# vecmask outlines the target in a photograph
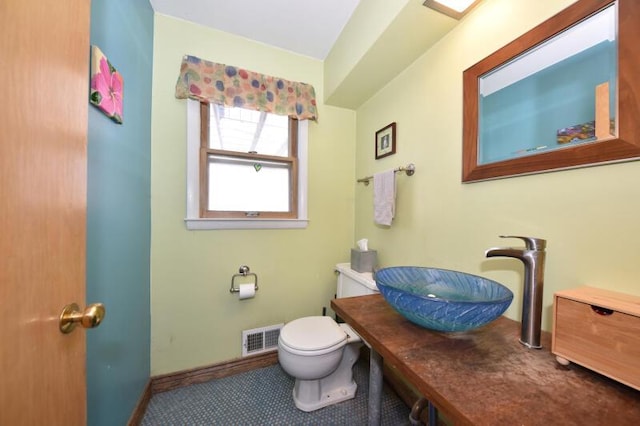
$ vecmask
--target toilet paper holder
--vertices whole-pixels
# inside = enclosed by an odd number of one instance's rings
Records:
[[[250,272],[250,268],[246,265],[242,265],[239,269],[239,273],[233,275],[231,281],[230,293],[237,293],[241,290],[235,286],[235,279],[239,277],[243,277],[252,276],[255,278],[254,285],[255,290],[258,291],[258,279],[257,274]]]

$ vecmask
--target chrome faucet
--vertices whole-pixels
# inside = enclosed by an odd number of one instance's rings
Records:
[[[485,253],[486,257],[511,257],[521,260],[524,265],[524,286],[520,343],[529,348],[538,349],[542,347],[540,343],[541,331],[542,305],[544,274],[546,240],[538,238],[515,236],[499,236],[503,238],[519,238],[525,242],[526,248],[490,248]]]

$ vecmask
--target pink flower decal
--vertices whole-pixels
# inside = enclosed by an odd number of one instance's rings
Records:
[[[123,118],[123,80],[122,76],[109,62],[102,52],[96,46],[92,46],[91,76],[91,87],[90,102],[95,105],[106,114],[110,118],[121,125]]]

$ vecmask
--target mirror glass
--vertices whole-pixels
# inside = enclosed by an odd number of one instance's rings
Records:
[[[612,4],[498,67],[478,77],[478,140],[477,163],[481,165],[570,148],[579,144],[602,142],[616,137],[617,71],[616,6]]]
[[[640,32],[640,0],[578,0],[568,7],[470,67],[463,72],[463,137],[462,182],[471,182],[640,159]]]

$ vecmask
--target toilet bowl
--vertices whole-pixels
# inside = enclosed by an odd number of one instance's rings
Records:
[[[303,411],[311,411],[353,398],[356,392],[357,385],[353,379],[352,368],[358,358],[362,340],[348,324],[338,324],[331,317],[312,316],[296,319],[286,324],[280,331],[278,346],[279,362],[284,371],[295,378],[293,397],[296,407]]]
[[[293,397],[296,407],[304,411],[311,411],[353,398],[356,392],[357,385],[353,379],[352,369],[359,356],[360,349],[364,342],[356,332],[347,324],[339,324],[330,317],[312,316],[296,319],[286,324],[280,331],[278,343],[278,355],[280,365],[287,373],[295,378]],[[336,265],[337,279],[336,298],[359,296],[378,293],[377,287],[371,273],[362,273],[354,271],[347,262]]]

